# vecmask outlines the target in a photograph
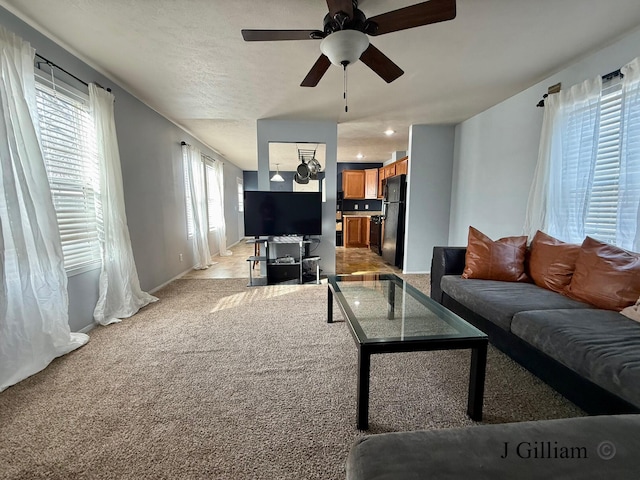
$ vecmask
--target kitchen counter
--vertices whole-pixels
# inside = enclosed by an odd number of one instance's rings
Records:
[[[369,217],[378,215],[382,215],[380,211],[373,211],[365,210],[363,211],[347,211],[343,212],[342,217]]]

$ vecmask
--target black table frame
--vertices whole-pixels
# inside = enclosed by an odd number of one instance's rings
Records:
[[[449,338],[436,336],[425,339],[406,340],[402,341],[381,339],[371,342],[364,340],[365,336],[359,325],[353,323],[351,319],[356,317],[349,306],[341,302],[339,296],[336,296],[336,302],[348,324],[353,337],[358,349],[357,408],[356,412],[357,420],[356,425],[359,430],[368,430],[369,395],[370,391],[370,359],[373,354],[462,349],[472,349],[469,380],[467,412],[470,418],[476,421],[481,421],[482,417],[488,338],[484,336],[464,338]],[[385,275],[379,275],[380,280],[390,280],[388,308],[387,316],[391,319],[395,312],[395,284],[403,281],[394,274]],[[328,276],[328,312],[327,323],[333,323],[333,303],[335,292],[333,283],[337,276]],[[429,298],[414,295],[415,289],[408,284],[407,292],[414,298],[426,305],[425,300],[433,301]],[[443,308],[435,302],[438,308]]]

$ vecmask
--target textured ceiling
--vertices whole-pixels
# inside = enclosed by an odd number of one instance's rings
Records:
[[[286,29],[320,29],[327,10],[324,0],[279,0],[259,1],[237,0],[0,0],[2,5],[112,79],[152,107],[245,170],[257,169],[256,119],[267,118],[327,120],[338,122],[338,162],[352,162],[360,152],[368,163],[388,160],[396,150],[407,150],[409,127],[413,123],[444,124],[458,123],[532,85],[580,57],[603,46],[640,24],[640,0],[457,0],[458,15],[455,20],[371,38],[373,43],[405,71],[405,75],[388,85],[359,61],[348,69],[349,114],[344,112],[342,71],[333,65],[315,89],[298,86],[319,55],[319,41],[244,42],[239,31],[243,28]],[[419,2],[415,0],[361,0],[358,4],[368,17]],[[284,153],[282,158],[272,158],[272,167],[279,161],[281,169],[295,169],[295,159]],[[398,133],[388,138],[382,132],[390,127]]]

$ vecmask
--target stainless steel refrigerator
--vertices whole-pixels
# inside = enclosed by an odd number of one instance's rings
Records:
[[[406,185],[406,174],[391,177],[384,180],[383,223],[382,257],[387,263],[403,268],[404,245]]]

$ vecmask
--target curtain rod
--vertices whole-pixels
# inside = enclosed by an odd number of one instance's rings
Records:
[[[625,76],[621,73],[621,69],[618,69],[614,71],[604,75],[601,77],[603,81],[609,81],[616,77],[624,78],[623,77]],[[544,94],[542,99],[538,102],[537,107],[544,107],[544,100],[547,98],[549,94],[547,93],[548,94]]]
[[[210,156],[205,154],[201,152],[200,151],[201,155],[202,156],[214,162],[218,162],[223,164],[224,166],[224,162],[220,160],[214,158]],[[181,146],[191,146],[191,145],[184,141],[181,141]]]
[[[48,65],[51,67],[56,68],[66,74],[88,87],[89,84],[73,74],[41,55],[36,52],[35,56],[41,59]],[[106,89],[96,82],[94,82],[95,85],[106,90],[107,92],[111,92],[111,88],[106,88]]]

